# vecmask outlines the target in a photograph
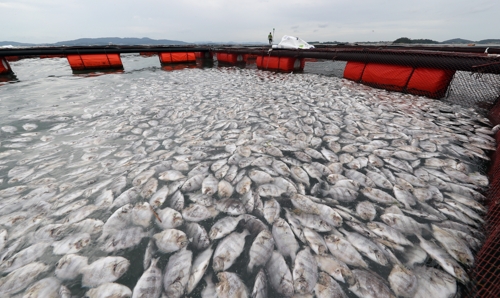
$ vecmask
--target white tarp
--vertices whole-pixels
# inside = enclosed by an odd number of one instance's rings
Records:
[[[306,42],[300,38],[286,35],[284,35],[281,40],[281,41],[278,45],[274,45],[272,46],[273,48],[284,49],[310,49],[315,47],[311,45],[310,45]]]

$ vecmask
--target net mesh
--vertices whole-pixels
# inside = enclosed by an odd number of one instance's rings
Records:
[[[405,72],[404,67],[413,71],[424,68],[442,70],[448,70],[454,72],[450,83],[446,82],[445,91],[438,98],[447,102],[473,108],[486,115],[500,95],[500,55],[494,54],[457,52],[430,50],[415,50],[408,48],[401,50],[389,50],[385,48],[361,48],[354,49],[338,49],[334,51],[330,49],[320,49],[321,53],[333,55],[333,60],[320,60],[316,63],[306,63],[305,71],[312,71],[316,69],[322,69],[318,72],[328,75],[343,77],[347,61],[355,61],[362,62],[368,65],[379,64],[399,66],[392,71],[393,77],[404,80],[404,75],[399,75],[395,72]],[[377,83],[366,81],[362,78],[359,82],[375,87],[416,94],[407,88],[408,81],[402,86],[398,83],[391,85],[390,80]],[[431,83],[431,77],[427,83]]]
[[[445,57],[437,53],[408,53],[404,56],[397,52],[393,56],[385,54],[381,56],[379,52],[371,53],[363,53],[364,57],[358,52],[354,61],[366,63],[384,63],[409,67],[414,70],[420,67],[449,70],[454,72],[443,93],[439,98],[443,101],[468,107],[473,108],[491,120],[492,126],[500,124],[500,75],[496,67],[500,67],[499,57],[488,55],[472,55],[460,53],[446,53]],[[464,291],[463,297],[500,297],[500,287],[500,154],[496,155],[495,152],[491,152],[491,161],[489,165],[490,188],[484,195],[488,198],[484,203],[489,209],[485,217],[484,231],[486,238],[482,247],[476,254],[476,259],[474,267],[468,270],[472,283]],[[351,61],[341,54],[335,60],[318,60],[317,64],[311,63],[306,63],[305,72],[317,72],[321,69],[320,73],[343,78],[347,63],[343,60]],[[392,90],[398,90],[405,93],[412,93],[407,90],[406,85],[402,87],[397,81],[395,86],[370,82],[363,82],[363,78],[357,81],[372,86]],[[390,76],[397,72],[403,73],[408,70],[400,68],[394,68],[394,72],[384,76]],[[497,144],[500,139],[500,134],[496,134]]]

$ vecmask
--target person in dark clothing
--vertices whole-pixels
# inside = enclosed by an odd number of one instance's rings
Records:
[[[273,41],[273,34],[272,36],[271,31],[268,36],[269,44],[271,45]]]

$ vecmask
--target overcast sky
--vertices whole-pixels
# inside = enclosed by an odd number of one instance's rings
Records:
[[[267,34],[275,28],[275,41],[279,41],[283,35],[297,36],[307,41],[392,41],[400,37],[427,38],[439,41],[455,38],[478,40],[490,38],[500,38],[500,0],[418,0],[414,1],[398,0],[294,0],[145,0],[138,1],[124,0],[0,0],[1,20],[0,41],[11,41],[41,43],[49,43],[80,38],[115,37],[144,37],[195,42],[211,41],[216,42],[267,42]]]

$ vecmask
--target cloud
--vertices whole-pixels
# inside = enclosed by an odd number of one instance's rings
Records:
[[[275,27],[277,37],[292,33],[300,33],[301,38],[308,40],[341,40],[350,42],[368,40],[392,40],[404,36],[411,38],[428,38],[441,41],[450,38],[459,37],[476,40],[488,38],[499,38],[498,31],[500,20],[497,15],[498,0],[459,1],[453,0],[421,0],[417,6],[411,2],[392,0],[287,0],[249,0],[235,1],[231,0],[181,1],[144,0],[140,2],[128,0],[93,0],[79,1],[57,0],[0,0],[0,9],[4,12],[2,20],[5,24],[9,24],[9,30],[4,30],[0,39],[28,42],[53,42],[88,37],[116,36],[123,37],[138,34],[156,39],[170,39],[191,42],[199,40],[209,40],[222,42],[232,40],[236,42],[251,41],[266,42],[267,33]],[[50,40],[39,40],[49,36]]]

